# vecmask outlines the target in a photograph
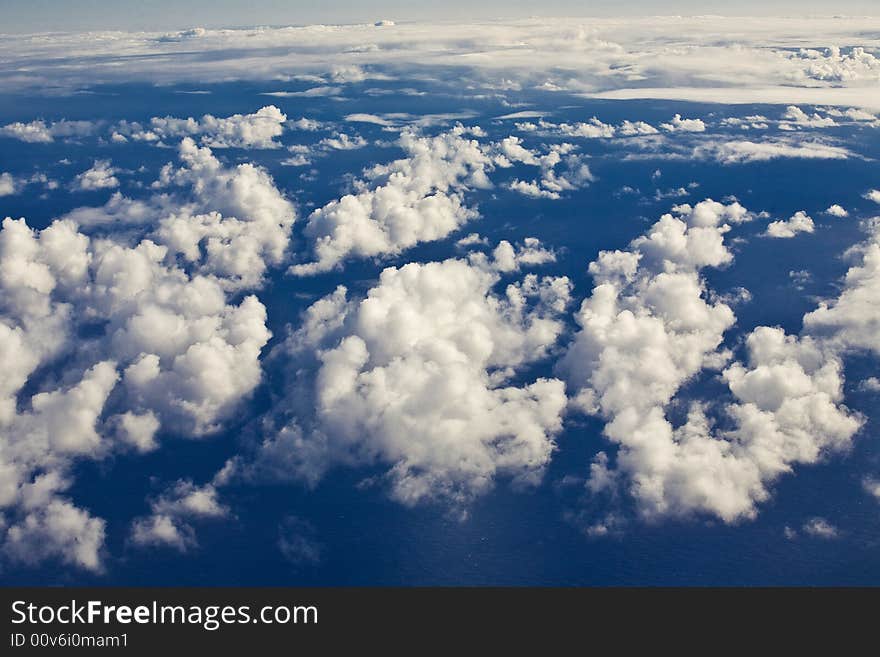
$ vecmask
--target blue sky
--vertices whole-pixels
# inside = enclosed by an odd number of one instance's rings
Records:
[[[830,4],[822,0],[775,0],[768,2],[749,0],[733,3],[716,0],[635,0],[625,3],[600,0],[581,2],[554,0],[537,5],[521,0],[482,3],[477,7],[472,3],[455,0],[443,4],[386,0],[368,3],[335,0],[319,3],[290,0],[257,0],[245,3],[232,0],[176,2],[169,0],[152,0],[141,2],[98,0],[67,2],[60,0],[2,0],[3,32],[105,29],[164,30],[198,25],[212,27],[292,24],[369,22],[385,18],[400,20],[458,20],[502,18],[541,15],[547,16],[715,14],[732,15],[873,14],[874,3],[863,0],[847,0]]]
[[[9,584],[395,585],[430,584],[877,584],[880,580],[880,448],[875,438],[880,407],[880,224],[880,20],[704,17],[381,24],[229,30],[164,28],[157,34],[10,36],[0,42],[0,229],[0,581]]]

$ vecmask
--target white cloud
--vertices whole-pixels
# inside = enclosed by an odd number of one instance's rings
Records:
[[[793,130],[803,128],[819,128],[834,127],[838,125],[836,121],[829,116],[822,116],[818,113],[808,114],[796,106],[788,106],[782,117],[783,121],[779,125],[780,129],[787,130]]]
[[[460,259],[384,269],[377,285],[361,300],[350,300],[344,287],[311,306],[300,329],[287,340],[285,351],[290,360],[291,386],[283,403],[277,405],[276,432],[260,447],[254,460],[236,466],[246,476],[290,476],[314,483],[328,467],[338,464],[382,463],[389,467],[387,475],[393,497],[408,505],[438,497],[459,505],[490,488],[497,476],[512,477],[524,483],[537,481],[552,452],[566,402],[562,382],[551,378],[514,384],[511,380],[522,366],[546,356],[564,327],[559,317],[571,293],[568,279],[527,275],[498,294],[494,289],[499,280],[493,264],[479,258],[474,264]],[[318,367],[313,376],[294,375],[303,362],[316,358]],[[539,247],[531,242],[519,251],[519,266]]]
[[[700,119],[683,119],[680,114],[675,114],[670,122],[661,124],[661,128],[669,132],[705,132],[706,126],[704,122]]]
[[[874,202],[880,204],[880,190],[871,189],[863,197]]]
[[[747,337],[748,363],[735,362],[725,367],[732,354],[720,349],[724,333],[736,321],[731,309],[721,301],[712,302],[699,273],[702,268],[723,266],[733,259],[723,240],[731,225],[751,218],[742,207],[706,202],[677,209],[678,216],[665,215],[626,251],[603,252],[590,267],[596,285],[576,317],[581,328],[560,365],[578,408],[606,419],[605,436],[618,447],[613,467],[603,452],[594,461],[588,486],[593,495],[621,486],[633,497],[642,515],[649,518],[709,513],[729,523],[756,515],[756,505],[768,498],[770,483],[799,463],[814,463],[829,452],[846,448],[861,422],[840,405],[842,381],[840,360],[812,338],[787,336],[778,328],[758,327]],[[708,415],[709,405],[693,401],[686,422],[676,427],[666,418],[666,408],[684,384],[705,370],[720,369],[733,399],[724,409],[733,427],[718,431]]]
[[[395,123],[378,115],[365,113],[353,113],[345,116],[344,119],[349,122],[364,123],[368,123],[386,127],[395,125]]]
[[[825,519],[820,517],[814,517],[806,522],[802,528],[805,533],[816,538],[827,539],[833,539],[838,537],[839,533],[838,529]]]
[[[97,124],[87,121],[71,121],[63,120],[56,122],[47,123],[42,120],[35,120],[27,123],[17,122],[0,127],[0,137],[6,137],[16,139],[28,143],[51,143],[57,138],[72,138],[90,136],[95,132]]]
[[[202,519],[217,519],[225,516],[229,513],[228,509],[219,503],[216,489],[211,483],[198,488],[190,481],[181,480],[151,503],[151,511],[150,515],[134,519],[132,523],[130,538],[132,544],[140,547],[163,546],[171,547],[183,552],[196,546],[195,532],[192,522]]]
[[[94,571],[102,570],[101,554],[105,532],[105,522],[63,500],[54,499],[45,506],[28,511],[21,521],[8,528],[3,548],[7,556],[16,561],[32,565],[49,558],[56,558],[65,563]]]
[[[400,144],[408,156],[385,165],[378,165],[365,172],[365,179],[358,183],[358,191],[331,202],[311,213],[305,232],[314,245],[315,262],[294,265],[291,270],[295,275],[307,275],[330,270],[349,257],[368,257],[397,253],[420,242],[441,239],[477,215],[476,211],[465,207],[461,192],[470,187],[486,187],[490,185],[486,172],[493,166],[477,142],[461,137],[461,128],[433,137],[421,137],[409,132],[401,134]]]
[[[863,480],[863,487],[866,492],[873,497],[879,501],[880,501],[880,480],[874,478],[868,477]]]
[[[585,122],[567,123],[556,124],[542,119],[536,123],[528,122],[519,122],[515,124],[516,128],[523,132],[535,132],[543,134],[563,136],[571,138],[601,139],[609,139],[615,137],[624,137],[653,135],[657,134],[658,130],[646,122],[626,120],[616,126],[602,122],[595,116]]]
[[[765,130],[769,128],[768,118],[762,115],[750,115],[743,117],[728,117],[722,120],[720,125],[724,127],[731,127],[738,128],[742,130]]]
[[[840,218],[844,218],[849,216],[849,212],[839,204],[834,204],[825,210],[825,213],[831,216]]]
[[[91,191],[114,188],[119,186],[119,181],[116,177],[118,170],[112,167],[109,160],[96,160],[91,168],[77,175],[73,182],[73,189],[80,191]]]
[[[495,152],[493,159],[497,166],[506,168],[518,163],[541,168],[541,178],[530,181],[515,179],[508,184],[509,190],[536,198],[557,199],[561,198],[562,192],[574,190],[586,186],[595,179],[588,165],[583,162],[583,158],[575,154],[576,147],[569,143],[554,144],[549,146],[546,153],[542,154],[525,148],[519,138],[510,136],[493,145]]]
[[[283,133],[287,117],[275,105],[267,105],[250,114],[235,114],[228,117],[216,117],[207,113],[199,119],[190,118],[182,119],[169,116],[163,117],[153,117],[146,126],[136,123],[122,122],[116,126],[114,134],[137,141],[157,142],[189,136],[198,138],[201,144],[215,148],[233,148],[266,149],[276,148],[281,145],[274,140]],[[312,124],[307,124],[310,130]]]
[[[813,220],[803,211],[799,211],[787,220],[779,220],[771,222],[768,226],[765,234],[769,237],[776,238],[791,238],[800,233],[813,233],[815,229]]]
[[[321,129],[323,124],[319,121],[305,117],[301,117],[300,119],[287,121],[286,125],[294,129],[311,132],[317,131]]]
[[[377,29],[371,25],[321,26],[209,30],[196,37],[180,37],[157,33],[68,34],[49,43],[35,36],[11,35],[0,47],[4,87],[12,90],[38,86],[75,89],[87,84],[133,82],[206,84],[232,80],[310,80],[317,86],[305,91],[280,91],[275,94],[310,97],[342,93],[343,85],[369,78],[420,76],[457,67],[456,85],[472,84],[494,90],[540,87],[613,98],[672,98],[719,102],[836,105],[877,108],[880,100],[873,87],[880,77],[880,65],[872,53],[880,44],[877,19],[859,17],[765,18],[696,16],[692,17],[591,18],[578,20],[550,18],[474,23],[404,23]],[[28,75],[20,74],[38,58],[42,65]],[[676,47],[670,47],[668,33],[677,34]]]
[[[876,330],[880,317],[880,223],[869,223],[870,237],[848,253],[856,261],[845,276],[843,289],[837,298],[820,302],[817,308],[804,316],[804,330],[827,341],[840,351],[852,350],[861,351],[865,350],[880,354],[880,333]]]
[[[20,189],[20,185],[16,178],[6,172],[0,173],[0,197],[16,194]]]
[[[353,150],[361,148],[367,145],[366,140],[359,135],[350,136],[345,133],[335,133],[334,136],[325,138],[318,142],[318,147],[330,150]]]
[[[213,434],[262,380],[260,353],[269,338],[265,308],[255,296],[239,294],[260,285],[266,268],[282,262],[295,212],[264,171],[248,163],[227,169],[209,150],[187,139],[180,145],[181,166],[166,165],[158,182],[165,191],[143,201],[132,201],[115,193],[103,208],[82,208],[36,232],[22,220],[4,219],[0,233],[0,393],[0,531],[4,551],[10,558],[28,562],[49,558],[99,571],[105,523],[66,499],[77,460],[100,460],[119,451],[147,452],[159,448],[158,435],[165,430],[187,438]],[[164,498],[138,532],[143,538],[177,529],[181,542],[188,536],[187,525],[177,521],[187,513],[201,514],[191,496],[175,507]],[[73,219],[82,220],[93,228],[124,227],[119,240],[82,233]],[[102,329],[86,338],[79,337],[81,327],[97,325]]]
[[[184,166],[175,169],[170,163],[163,168],[157,187],[183,185],[193,189],[195,203],[163,218],[154,234],[173,253],[180,254],[184,261],[198,267],[200,272],[218,277],[225,287],[254,287],[259,284],[267,267],[281,264],[286,254],[290,228],[295,218],[295,209],[276,187],[272,178],[265,170],[250,163],[240,164],[233,168],[225,168],[207,147],[197,147],[191,139],[187,138],[181,142],[179,153]]]
[[[484,246],[488,246],[489,242],[488,238],[483,237],[477,233],[471,233],[455,242],[457,247],[464,248],[477,245]]]
[[[858,386],[858,390],[868,392],[880,392],[880,379],[872,376],[867,378],[860,382]]]
[[[782,139],[769,139],[759,142],[740,140],[727,141],[723,140],[708,141],[694,147],[692,154],[695,158],[713,159],[723,164],[738,164],[767,161],[783,158],[810,159],[847,159],[853,154],[845,148],[817,141],[793,141]]]

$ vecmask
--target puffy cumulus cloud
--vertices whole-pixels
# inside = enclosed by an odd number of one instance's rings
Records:
[[[386,269],[364,299],[350,299],[344,287],[309,307],[298,330],[288,338],[279,356],[290,360],[290,385],[285,397],[276,406],[278,412],[263,428],[266,439],[251,459],[232,462],[221,477],[294,478],[314,484],[331,465],[385,464],[392,496],[406,505],[440,498],[458,506],[488,489],[499,475],[524,483],[537,481],[551,456],[566,400],[562,381],[542,377],[527,383],[511,382],[529,364],[548,355],[565,325],[560,317],[567,304],[571,287],[568,279],[529,274],[496,293],[499,276],[496,262],[505,270],[510,264],[504,255],[498,260],[450,260]],[[521,256],[538,245],[532,243],[520,251]]]
[[[825,210],[826,215],[837,217],[840,218],[845,218],[849,216],[849,212],[839,204],[834,204]]]
[[[117,373],[113,362],[101,362],[83,374],[81,381],[69,387],[36,394],[30,400],[31,409],[11,416],[7,413],[0,424],[0,510],[8,523],[2,543],[3,552],[12,560],[32,564],[45,558],[56,558],[66,563],[93,570],[100,570],[105,523],[60,496],[70,483],[66,472],[72,459],[99,453],[108,449],[96,428],[107,399],[117,380]]]
[[[876,392],[880,392],[880,380],[876,377],[868,377],[859,383],[858,388],[859,391],[876,393]]]
[[[36,234],[22,221],[6,220],[0,235],[0,271],[4,271],[0,306],[1,362],[4,374],[0,395],[0,507],[19,520],[11,523],[7,539],[17,545],[55,525],[44,517],[51,503],[69,504],[58,496],[68,487],[70,466],[78,459],[99,459],[118,449],[154,450],[155,436],[160,426],[196,436],[211,432],[261,380],[259,353],[269,338],[263,306],[251,295],[235,306],[227,304],[222,286],[216,281],[163,264],[166,248],[147,240],[132,248],[106,240],[92,241],[68,221],[57,222]],[[77,371],[82,371],[78,384],[65,384],[22,398],[22,390],[42,365],[50,365],[66,354],[63,379],[76,381]],[[87,340],[75,339],[79,326],[96,322],[105,327],[102,335]],[[80,554],[75,563],[95,568],[97,556],[89,560]],[[108,407],[109,395],[116,390],[118,399]],[[21,534],[9,533],[21,526]]]
[[[528,182],[516,178],[508,184],[509,190],[537,198],[560,199],[563,192],[578,189],[596,180],[589,167],[580,156],[574,154],[576,147],[570,143],[555,144],[550,146],[545,154],[539,154],[523,147],[521,141],[516,137],[508,137],[494,146],[498,150],[493,159],[497,166],[510,167],[514,162],[540,167],[541,177]]]
[[[201,144],[216,148],[236,148],[267,149],[276,148],[281,145],[274,140],[282,134],[287,120],[286,115],[274,105],[267,105],[250,114],[235,114],[228,117],[216,117],[207,113],[200,119],[167,117],[153,117],[146,126],[136,123],[121,122],[114,128],[114,141],[134,140],[160,143],[164,140],[172,139],[176,140],[186,136],[198,138]]]
[[[99,569],[104,523],[64,498],[72,482],[73,466],[81,459],[100,459],[121,451],[145,453],[159,448],[162,431],[195,438],[215,432],[263,378],[259,354],[269,339],[265,308],[255,296],[240,293],[261,283],[265,267],[281,263],[294,210],[265,172],[247,163],[227,169],[207,150],[186,139],[181,147],[182,167],[164,167],[159,187],[183,186],[189,192],[179,195],[163,193],[146,201],[130,201],[116,193],[102,209],[80,209],[36,232],[22,220],[5,219],[0,234],[0,394],[0,506],[3,550],[12,559],[56,558],[85,568]],[[170,535],[173,526],[182,542],[190,534],[180,519],[188,514],[210,515],[211,510],[197,508],[202,493],[193,492],[177,505],[164,496],[139,528],[139,535]],[[92,226],[154,224],[147,235],[124,231],[122,240],[81,232],[75,218],[92,221]]]
[[[723,119],[719,124],[723,127],[729,127],[738,128],[742,130],[765,130],[769,128],[769,123],[767,117],[760,115],[749,115],[744,117],[728,117]]]
[[[662,123],[659,127],[668,132],[705,132],[706,126],[704,122],[700,119],[685,119],[679,114],[675,114],[669,123]]]
[[[29,510],[22,520],[7,529],[3,550],[8,557],[16,562],[33,565],[47,559],[57,559],[67,564],[94,571],[102,571],[101,555],[105,533],[105,521],[91,516],[85,510],[78,508],[66,500],[52,499],[44,506]]]
[[[602,122],[595,116],[585,122],[563,123],[556,124],[541,118],[537,123],[531,122],[519,122],[515,123],[516,128],[523,132],[534,132],[546,135],[564,136],[571,138],[582,138],[591,139],[653,135],[657,134],[658,130],[646,122],[626,120],[616,126]]]
[[[485,188],[491,186],[486,172],[492,167],[492,162],[477,141],[463,137],[464,128],[457,128],[434,137],[423,137],[411,132],[403,132],[399,143],[408,156],[385,165],[378,165],[366,171],[364,179],[358,182],[356,191],[313,211],[304,234],[312,241],[315,261],[294,265],[290,270],[297,275],[308,275],[333,269],[347,257],[370,257],[397,253],[420,242],[441,239],[477,215],[476,211],[465,206],[462,195],[470,187]]]
[[[834,127],[838,125],[836,121],[829,116],[822,116],[818,113],[808,114],[796,106],[789,106],[782,116],[782,120],[779,125],[780,129],[787,130],[794,130],[802,128],[819,128]]]
[[[791,238],[801,233],[813,233],[815,229],[813,219],[803,211],[798,211],[787,220],[779,220],[771,222],[767,227],[765,235],[774,238]]]
[[[249,163],[225,167],[209,148],[197,146],[191,138],[184,138],[179,147],[180,167],[168,162],[162,169],[159,178],[153,185],[158,193],[144,200],[129,199],[116,191],[102,207],[84,207],[73,210],[64,216],[88,230],[108,230],[123,227],[140,227],[154,242],[162,244],[167,262],[182,265],[186,270],[214,278],[226,289],[252,288],[259,285],[267,268],[281,264],[286,255],[291,227],[297,215],[293,205],[276,186],[271,176],[262,168]],[[181,192],[170,196],[166,190]]]
[[[880,335],[876,329],[880,318],[880,222],[875,220],[868,223],[869,238],[849,251],[848,256],[854,260],[844,279],[842,292],[834,299],[821,301],[816,309],[804,316],[804,330],[827,341],[840,351],[869,351],[880,355]]]
[[[200,520],[221,518],[228,515],[229,510],[219,502],[217,489],[211,484],[196,486],[190,481],[182,480],[177,482],[150,504],[151,511],[149,515],[135,519],[131,524],[130,541],[134,546],[143,547],[166,546],[183,552],[197,545],[193,523]]]
[[[493,251],[491,259],[486,258],[484,253],[471,253],[468,258],[469,262],[474,265],[504,273],[508,273],[556,261],[556,253],[551,249],[545,248],[537,238],[530,237],[524,239],[522,243],[514,245],[506,240],[500,241]],[[488,240],[483,240],[476,234],[472,234],[457,242],[458,246],[463,247],[481,245],[488,245]]]
[[[111,164],[109,160],[96,160],[91,168],[77,175],[72,184],[73,189],[79,191],[91,191],[114,188],[119,186],[119,181],[116,177],[117,170]]]
[[[345,133],[337,133],[318,142],[317,147],[326,150],[355,150],[367,146],[367,141],[359,135],[351,136]]]
[[[287,121],[286,125],[293,129],[310,132],[314,132],[322,129],[323,124],[320,121],[306,117],[302,117],[299,119]]]
[[[281,264],[285,256],[291,227],[296,214],[292,205],[278,189],[270,175],[260,167],[247,163],[228,168],[223,166],[207,147],[199,147],[188,137],[181,142],[179,151],[183,166],[176,168],[171,163],[163,167],[156,187],[183,186],[192,191],[192,201],[160,221],[154,237],[190,266],[197,267],[199,272],[216,277],[227,288],[244,288],[258,285],[267,267]]]
[[[0,137],[6,137],[29,143],[51,143],[57,138],[69,139],[90,136],[97,130],[97,124],[89,121],[70,121],[64,120],[48,123],[42,120],[35,120],[27,123],[17,122],[0,127]]]
[[[666,215],[625,251],[603,252],[589,268],[596,282],[591,296],[584,301],[577,317],[580,328],[560,365],[578,408],[606,419],[604,434],[617,448],[613,461],[604,451],[593,462],[587,487],[594,495],[624,489],[635,502],[640,514],[649,519],[707,513],[730,523],[755,516],[758,504],[768,498],[770,484],[798,463],[814,463],[828,453],[847,448],[861,421],[841,405],[842,367],[836,354],[811,337],[787,336],[781,329],[758,327],[747,337],[748,362],[730,362],[731,354],[721,348],[724,332],[735,323],[733,311],[721,300],[713,301],[700,275],[701,268],[727,265],[733,258],[722,240],[732,224],[752,218],[742,207],[706,202]],[[721,377],[732,397],[723,410],[729,421],[728,428],[717,428],[709,414],[709,405],[693,401],[686,420],[675,427],[665,411],[683,385],[705,370],[722,369]]]
[[[880,204],[880,190],[873,189],[864,194],[864,198],[865,198],[874,202]]]
[[[844,110],[834,107],[824,109],[827,115],[862,124],[869,123],[873,128],[878,126],[877,117],[874,113],[858,108],[849,108]]]
[[[6,172],[0,173],[0,197],[15,194],[20,190],[21,186],[18,180],[10,174]]]
[[[836,83],[880,79],[880,60],[862,47],[853,47],[849,53],[844,54],[840,46],[833,46],[823,51],[805,48],[790,54],[790,58],[805,64],[803,71],[804,76],[810,79]]]

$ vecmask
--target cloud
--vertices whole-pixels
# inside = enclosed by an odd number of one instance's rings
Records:
[[[309,308],[299,329],[288,338],[279,356],[288,359],[289,389],[263,434],[268,436],[250,460],[238,462],[233,469],[241,476],[261,478],[294,478],[313,484],[333,465],[383,464],[392,497],[407,505],[441,498],[458,508],[491,487],[497,476],[510,477],[521,483],[537,482],[550,458],[566,402],[562,381],[543,378],[513,383],[519,369],[546,356],[565,326],[560,317],[571,293],[568,279],[529,274],[498,292],[497,262],[502,269],[525,265],[540,245],[529,241],[510,262],[506,256],[490,261],[482,257],[472,262],[456,259],[384,269],[377,284],[361,299],[351,299],[343,287]]]
[[[262,95],[272,96],[285,98],[286,97],[301,97],[305,98],[326,97],[331,97],[340,95],[342,91],[341,87],[332,86],[319,86],[296,92],[290,91],[264,92]]]
[[[872,393],[880,392],[880,379],[872,376],[867,378],[860,382],[857,389],[861,391],[868,392],[874,392]]]
[[[880,319],[880,226],[876,221],[868,224],[869,238],[849,251],[848,255],[855,261],[845,276],[841,293],[834,299],[820,301],[816,309],[804,316],[804,330],[824,340],[840,351],[869,351],[880,355],[880,339],[876,327]]]
[[[732,225],[752,218],[741,206],[706,201],[696,206],[683,206],[663,217],[625,251],[604,252],[589,266],[596,285],[576,316],[580,327],[558,369],[566,377],[575,407],[605,419],[604,435],[617,447],[613,463],[605,452],[596,455],[587,488],[594,496],[624,489],[645,519],[709,513],[729,523],[756,516],[758,504],[769,498],[769,485],[797,463],[815,463],[827,453],[847,448],[861,421],[842,406],[842,366],[837,356],[811,337],[787,336],[780,328],[758,327],[746,338],[748,362],[730,362],[731,354],[721,348],[724,334],[736,321],[731,309],[720,300],[713,302],[699,273],[703,268],[724,266],[733,259],[723,240]],[[686,421],[674,427],[665,412],[684,384],[705,371],[718,370],[731,395],[723,409],[731,428],[716,429],[709,404],[692,400]]]
[[[827,539],[833,539],[838,537],[839,533],[838,529],[831,524],[826,519],[819,517],[814,517],[807,521],[802,528],[805,533],[816,538]]]
[[[832,145],[817,141],[792,141],[781,139],[769,139],[759,142],[741,140],[723,141],[725,140],[708,141],[694,147],[692,154],[695,158],[715,160],[723,164],[739,164],[768,161],[783,158],[808,159],[831,159],[836,160],[847,159],[854,155],[844,147]]]
[[[50,558],[56,558],[67,564],[94,571],[102,571],[101,554],[105,533],[105,521],[90,516],[87,511],[77,508],[67,501],[54,499],[44,507],[29,511],[20,522],[7,529],[3,550],[8,557],[17,562],[33,565]]]
[[[109,160],[95,160],[93,166],[89,169],[77,175],[72,184],[74,190],[81,191],[94,191],[104,189],[111,189],[119,186],[119,181],[116,177],[118,170],[112,167]]]
[[[403,23],[378,29],[370,25],[320,26],[208,30],[196,37],[115,32],[95,51],[95,33],[66,35],[50,44],[35,37],[11,35],[0,48],[5,91],[39,87],[74,89],[90,84],[129,82],[209,84],[229,80],[308,80],[317,86],[304,90],[274,92],[283,96],[314,97],[342,93],[343,86],[368,79],[420,77],[456,66],[455,86],[473,85],[494,90],[540,87],[603,97],[671,98],[732,103],[773,103],[877,107],[880,101],[870,90],[880,74],[874,51],[877,19],[852,17],[816,18],[693,17],[643,17],[630,20],[537,18],[486,23]],[[21,75],[38,57],[41,63],[38,73]],[[667,39],[671,29],[679,38],[674,49]],[[792,47],[792,34],[805,35]]]
[[[774,238],[791,238],[800,233],[813,233],[815,229],[813,220],[803,211],[799,211],[787,220],[778,220],[770,223],[767,228],[765,235]]]
[[[361,148],[367,145],[366,140],[359,135],[350,136],[344,133],[335,133],[334,136],[325,138],[319,141],[317,147],[329,150],[353,150]]]
[[[839,204],[834,204],[825,210],[825,213],[831,216],[840,218],[844,218],[849,216],[849,212]]]
[[[700,119],[683,119],[680,114],[675,114],[670,122],[661,124],[661,128],[668,132],[705,132],[706,126],[704,122]]]
[[[557,199],[561,198],[562,192],[574,190],[586,186],[595,179],[588,165],[584,163],[582,158],[575,154],[576,147],[571,143],[551,144],[544,155],[523,147],[521,138],[510,136],[493,145],[494,154],[493,161],[499,167],[508,168],[518,163],[541,168],[541,178],[530,181],[524,181],[517,178],[508,183],[508,189],[534,198]]]
[[[788,107],[782,117],[783,121],[779,125],[780,129],[787,130],[794,130],[802,128],[818,128],[835,127],[839,124],[829,116],[824,117],[817,113],[810,115],[805,112],[798,107],[793,105]]]
[[[617,126],[605,123],[594,116],[586,122],[566,123],[557,124],[541,119],[537,123],[527,122],[519,122],[515,124],[516,128],[523,132],[534,132],[546,135],[556,135],[572,138],[601,139],[609,139],[615,137],[624,137],[654,135],[660,132],[648,123],[641,121],[632,121],[626,120]]]
[[[177,482],[165,493],[150,503],[151,511],[150,515],[135,519],[132,523],[129,542],[138,547],[166,546],[184,552],[196,546],[195,530],[192,524],[196,520],[222,518],[228,514],[229,510],[218,502],[216,487],[210,484],[200,487],[195,486],[191,481],[182,480]]]
[[[153,117],[146,126],[136,123],[122,122],[116,126],[114,134],[126,139],[160,143],[164,140],[172,139],[176,140],[186,136],[198,138],[201,144],[209,147],[220,148],[271,149],[281,146],[275,139],[282,134],[287,120],[286,115],[274,105],[267,105],[250,114],[237,114],[220,118],[207,113],[199,119],[188,118],[184,119],[172,117]]]
[[[420,242],[441,239],[478,215],[476,211],[464,205],[462,193],[470,187],[489,187],[487,173],[493,165],[476,140],[465,139],[462,135],[463,129],[458,128],[434,137],[422,137],[410,132],[401,134],[400,145],[408,156],[385,165],[378,165],[365,172],[365,178],[358,183],[356,191],[313,211],[304,232],[313,244],[315,261],[294,265],[290,270],[297,275],[308,275],[331,270],[348,257],[370,257],[397,253]]]
[[[71,121],[63,120],[56,122],[47,123],[42,120],[35,120],[27,123],[17,122],[0,127],[0,137],[6,137],[29,143],[51,143],[57,138],[73,138],[91,136],[95,131],[98,124],[87,121]]]
[[[291,128],[304,131],[313,132],[322,129],[323,124],[319,121],[305,117],[299,118],[301,119],[287,121],[286,125]]]
[[[217,277],[225,287],[252,288],[259,284],[267,267],[282,264],[289,241],[289,232],[296,215],[293,206],[276,187],[272,178],[265,170],[250,163],[240,164],[232,168],[224,168],[208,147],[198,147],[189,137],[181,142],[179,151],[183,166],[178,168],[169,163],[163,169],[156,185],[158,189],[182,185],[192,189],[195,202],[162,219],[155,234],[159,241],[200,272]]]
[[[17,180],[10,173],[4,172],[0,174],[0,197],[11,195],[18,193],[20,189],[20,185]]]
[[[295,212],[265,171],[248,163],[226,168],[210,151],[185,138],[180,147],[181,166],[166,165],[156,185],[163,191],[142,201],[132,201],[117,193],[101,208],[81,208],[35,232],[23,220],[4,219],[0,234],[0,406],[0,541],[9,559],[31,563],[47,558],[100,571],[105,522],[66,499],[79,460],[101,460],[119,452],[148,452],[160,448],[163,432],[193,438],[214,434],[262,380],[260,353],[270,338],[264,304],[246,290],[260,287],[266,268],[282,264]],[[198,490],[179,487],[153,504],[153,513],[137,525],[135,542],[164,541],[188,546],[190,515],[213,515],[211,509],[197,506],[204,497]],[[75,218],[97,233],[82,232]],[[107,228],[124,227],[118,234]]]
[[[296,516],[292,515],[284,518],[278,526],[278,548],[285,560],[294,567],[313,565],[320,563],[322,554],[322,547],[316,538],[316,531],[312,524],[307,521]]]
[[[380,116],[373,114],[359,113],[345,115],[344,120],[349,122],[368,123],[385,127],[396,125],[393,122]]]
[[[760,115],[750,115],[743,117],[728,117],[723,119],[719,124],[723,127],[731,127],[738,128],[742,130],[765,130],[769,128],[769,123],[767,117]]]

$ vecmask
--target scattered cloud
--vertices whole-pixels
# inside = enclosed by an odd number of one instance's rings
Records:
[[[774,238],[791,238],[801,233],[813,233],[815,229],[813,219],[803,211],[799,211],[787,220],[779,220],[771,222],[768,226],[765,235]]]

